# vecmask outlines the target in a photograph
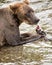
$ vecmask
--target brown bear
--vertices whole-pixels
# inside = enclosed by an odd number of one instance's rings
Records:
[[[21,37],[20,39],[20,33],[19,28],[20,24],[24,21],[27,21],[25,22],[31,25],[37,24],[39,20],[34,14],[34,12],[32,8],[28,6],[28,2],[23,1],[25,2],[21,3],[14,3],[13,5],[9,5],[9,7],[3,8],[0,9],[0,46],[2,46],[7,43],[10,45],[15,45],[13,46],[17,45],[25,43],[26,42],[20,42]]]

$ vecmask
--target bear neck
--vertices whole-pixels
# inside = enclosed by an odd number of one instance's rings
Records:
[[[15,19],[15,23],[16,21],[18,26],[20,25],[20,21],[15,13],[14,15],[13,13],[13,18]]]

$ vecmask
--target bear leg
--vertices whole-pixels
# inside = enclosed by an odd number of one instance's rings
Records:
[[[20,35],[18,26],[16,30],[14,27],[11,31],[11,27],[10,30],[8,27],[5,31],[5,37],[8,44],[13,46],[17,46],[18,45],[20,41]]]

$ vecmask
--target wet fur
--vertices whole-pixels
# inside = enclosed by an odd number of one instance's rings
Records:
[[[39,37],[37,36],[37,37],[33,36],[31,37],[31,35],[28,34],[26,36],[24,35],[24,36],[22,36],[20,35],[19,26],[20,26],[20,24],[25,20],[28,22],[28,24],[33,25],[33,24],[36,24],[38,22],[38,19],[34,16],[34,14],[33,14],[34,12],[33,12],[33,9],[32,9],[29,6],[27,6],[27,4],[24,3],[16,4],[15,5],[9,6],[9,8],[7,7],[7,8],[2,8],[2,9],[0,9],[0,46],[6,45],[5,44],[8,44],[13,46],[16,46],[16,45],[21,45],[21,44],[24,44],[28,42],[35,41],[35,40],[38,40],[40,38],[40,36]],[[31,11],[28,16],[26,16],[28,13],[27,12],[30,10]],[[30,14],[30,19],[28,18]],[[24,5],[26,8],[24,8]],[[32,16],[31,16],[31,13],[32,13]],[[34,18],[31,17],[34,16]],[[22,10],[20,8],[22,8]],[[19,13],[21,13],[19,14]],[[27,7],[26,6],[27,6]],[[27,8],[27,9],[26,9]],[[29,9],[29,10],[28,9]],[[26,14],[25,13],[26,13]],[[25,18],[24,18],[25,17]],[[31,20],[32,19],[32,20]]]

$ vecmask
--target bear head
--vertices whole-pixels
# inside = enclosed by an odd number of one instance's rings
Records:
[[[29,24],[32,25],[37,24],[39,21],[39,19],[35,16],[34,11],[29,5],[29,2],[26,0],[23,1],[25,2],[21,3],[15,3],[14,5],[10,5],[10,8],[15,15],[16,13],[17,18],[21,21],[21,23],[24,21]]]

